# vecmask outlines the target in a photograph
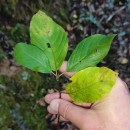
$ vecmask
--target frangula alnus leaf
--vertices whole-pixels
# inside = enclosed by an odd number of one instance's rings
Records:
[[[91,36],[87,38],[86,38],[79,43],[76,48],[73,52],[68,61],[67,67],[67,71],[72,72],[77,72],[87,67],[94,66],[96,66],[96,64],[103,60],[103,59],[107,54],[110,48],[111,43],[113,39],[115,36],[114,34],[106,35],[96,34]]]
[[[70,79],[71,83],[68,83],[66,87],[66,91],[72,99],[74,102],[79,103],[83,103],[87,102],[89,103],[93,103],[101,99],[107,95],[111,90],[116,81],[116,79],[118,75],[118,73],[113,71],[110,69],[106,67],[89,67],[87,68],[82,70],[78,72],[72,77]]]
[[[67,51],[68,46],[68,42],[67,35],[63,28],[57,24],[48,16],[43,12],[42,11],[38,11],[33,17],[30,24],[30,32],[31,44],[32,44],[40,48],[45,53],[48,58],[49,62],[50,62],[51,70],[55,71],[59,69],[61,65],[65,58]]]
[[[47,57],[42,50],[41,50],[37,47],[33,45],[30,45],[22,43],[18,43],[15,48],[14,51],[14,57],[15,59],[19,64],[24,66],[32,70],[44,73],[50,73],[51,71],[51,69],[49,61]]]

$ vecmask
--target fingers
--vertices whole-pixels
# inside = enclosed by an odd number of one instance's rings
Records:
[[[50,104],[50,102],[54,99],[58,99],[59,97],[59,93],[54,93],[50,94],[47,94],[44,98],[47,103]],[[61,98],[68,101],[72,101],[68,94],[64,93],[61,93]]]
[[[78,128],[83,129],[87,129],[91,127],[92,127],[93,124],[90,123],[94,122],[94,120],[97,122],[96,118],[97,119],[95,112],[91,110],[82,108],[71,103],[67,101],[60,99],[55,99],[50,102],[49,109],[57,114],[59,113],[63,119],[69,120],[70,121],[78,127]],[[85,124],[87,123],[88,125]]]
[[[63,73],[67,76],[70,77],[74,75],[76,73],[72,72],[66,72],[67,70],[67,61],[64,61],[60,69],[58,70]]]
[[[53,93],[51,94],[47,94],[44,99],[49,105],[51,101],[55,99],[59,99],[59,93]],[[64,93],[61,93],[61,99],[68,100],[66,101],[72,102],[72,101],[68,94]],[[80,104],[76,104],[76,105],[88,108],[91,106],[91,103],[84,103]]]
[[[47,108],[47,111],[51,114],[55,114],[53,115],[57,114],[57,112],[53,110],[49,105]],[[61,116],[60,117],[60,121],[68,121],[66,119]]]
[[[46,104],[44,98],[42,98],[35,103],[37,103],[41,105],[42,106],[46,106]]]
[[[49,106],[48,105],[47,110],[50,114],[56,114],[58,113],[54,110]]]

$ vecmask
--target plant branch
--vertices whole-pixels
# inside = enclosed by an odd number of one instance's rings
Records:
[[[55,76],[56,78],[56,74],[54,72],[50,72]]]

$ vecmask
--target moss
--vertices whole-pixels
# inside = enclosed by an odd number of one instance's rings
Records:
[[[41,98],[47,93],[47,89],[53,87],[58,89],[59,88],[57,83],[56,80],[48,75],[41,75],[41,74],[30,71],[26,69],[11,77],[5,76],[0,76],[0,83],[3,87],[3,89],[0,85],[0,98],[2,99],[0,103],[1,108],[0,111],[0,130],[6,130],[10,128],[14,130],[26,129],[30,130],[34,129],[35,130],[43,130],[47,129],[47,124],[45,118],[46,113],[46,109],[40,106],[35,102],[40,98]],[[29,43],[29,26],[30,20],[33,14],[35,14],[39,9],[49,14],[52,18],[66,28],[66,24],[69,23],[68,15],[69,11],[67,8],[68,8],[68,3],[67,5],[68,0],[63,1],[57,0],[38,0],[40,1],[35,0],[29,1],[31,0],[3,0],[1,1],[0,2],[0,9],[1,17],[0,15],[1,20],[0,23],[2,26],[0,27],[2,35],[2,39],[4,39],[1,44],[5,43],[10,47],[5,50],[4,49],[6,48],[0,48],[0,60],[3,58],[3,54],[8,55],[5,53],[11,52],[11,51],[16,44],[17,43],[23,41]],[[2,50],[4,50],[4,53],[3,52]]]
[[[10,111],[10,107],[13,106],[14,106],[15,103],[13,97],[6,94],[6,90],[4,89],[5,90],[0,90],[0,100],[1,98],[0,103],[0,129],[2,130],[6,129],[4,130],[7,130],[7,127],[11,124],[12,118]],[[1,87],[0,89],[2,89]]]
[[[28,70],[25,70],[18,73],[18,74],[12,77],[2,76],[0,76],[0,83],[6,88],[0,88],[3,91],[0,91],[0,108],[1,106],[0,113],[1,117],[0,118],[0,129],[5,130],[3,129],[7,130],[7,128],[11,128],[17,130],[17,129],[21,129],[23,127],[30,130],[34,129],[38,130],[45,129],[43,130],[47,129],[47,124],[45,118],[46,112],[46,108],[44,108],[38,105],[36,102],[40,97],[41,99],[46,92],[46,89],[42,87],[44,87],[45,82],[41,75],[38,73],[33,72]],[[26,77],[26,78],[24,77],[25,75]],[[26,76],[25,74],[26,71]]]

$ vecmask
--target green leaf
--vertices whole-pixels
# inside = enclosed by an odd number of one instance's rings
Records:
[[[14,51],[14,57],[15,59],[19,64],[24,66],[32,70],[44,73],[49,73],[51,72],[51,68],[47,57],[46,56],[43,52],[42,50],[41,50],[37,47],[33,45],[29,45],[22,43],[18,43],[15,48]]]
[[[89,67],[85,69],[80,71],[74,75],[74,76],[70,78],[71,83],[67,84],[66,88],[66,92],[67,92],[74,102],[79,103],[83,103],[88,102],[92,103],[96,102],[96,101],[101,99],[107,95],[111,90],[116,81],[116,79],[118,75],[119,74],[105,67],[100,67],[102,68],[96,67]]]
[[[66,32],[64,31],[62,27],[61,27],[52,20],[51,18],[41,11],[40,11],[34,15],[31,21],[30,27],[30,31],[31,43],[32,44],[38,47],[43,50],[44,54],[45,53],[49,60],[51,67],[52,70],[55,71],[59,69],[61,65],[65,58],[67,51],[68,45],[68,41]]]
[[[114,34],[111,34],[107,36],[99,34],[96,34],[91,36],[87,38],[86,38],[80,42],[74,51],[69,59],[67,66],[67,71],[76,72],[77,72],[87,67],[94,66],[101,61],[102,61],[102,60],[107,54],[110,48],[110,46],[112,41],[115,36]]]

